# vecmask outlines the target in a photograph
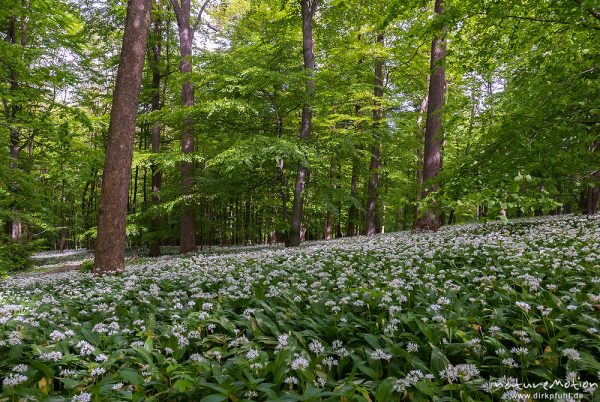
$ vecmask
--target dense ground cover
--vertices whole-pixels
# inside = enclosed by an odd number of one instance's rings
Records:
[[[439,233],[410,234],[405,232],[376,237],[311,243],[296,249],[267,248],[229,250],[225,253],[143,259],[119,277],[94,278],[76,271],[11,279],[0,285],[0,400],[16,400],[23,396],[41,400],[193,400],[197,401],[302,400],[479,400],[517,399],[517,393],[533,395],[536,391],[580,393],[591,399],[600,375],[600,275],[600,218],[559,217],[443,228]]]

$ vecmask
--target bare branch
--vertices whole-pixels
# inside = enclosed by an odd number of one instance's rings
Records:
[[[210,2],[210,0],[206,0],[199,11],[198,15],[193,27],[193,32],[197,31],[197,30],[201,23],[202,18],[202,14],[203,14],[206,8]]]
[[[215,32],[219,32],[220,30],[220,28],[212,25],[207,21],[202,24],[203,25],[207,27]]]

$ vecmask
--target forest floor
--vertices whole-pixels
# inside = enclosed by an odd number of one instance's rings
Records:
[[[565,216],[447,227],[436,233],[396,233],[370,238],[353,238],[309,243],[294,249],[264,246],[216,249],[186,256],[169,255],[153,259],[137,256],[121,276],[96,278],[73,270],[42,275],[38,273],[77,265],[92,256],[85,251],[37,255],[37,272],[0,282],[0,377],[3,385],[0,400],[15,400],[24,396],[47,400],[192,400],[196,401],[329,400],[387,401],[400,400],[496,400],[593,398],[600,379],[600,218]]]

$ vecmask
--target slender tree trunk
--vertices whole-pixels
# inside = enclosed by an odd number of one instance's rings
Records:
[[[285,163],[283,158],[280,158],[277,163],[279,184],[279,198],[280,198],[282,207],[281,211],[283,222],[287,225],[289,221],[288,198],[287,181],[285,175]],[[275,110],[276,116],[276,133],[278,139],[283,135],[283,119],[277,107],[274,96],[271,100],[272,105]],[[285,245],[289,245],[289,232],[287,229],[282,235],[282,239]]]
[[[416,218],[419,214],[419,202],[421,199],[423,188],[423,155],[424,141],[425,129],[423,125],[423,117],[427,110],[428,96],[427,94],[423,99],[419,108],[419,113],[417,119],[417,130],[416,134],[417,144],[416,157],[417,155],[416,174],[416,182],[415,209],[414,214],[415,218],[415,222],[417,222]]]
[[[194,34],[208,1],[204,3],[194,25],[191,25],[191,7],[190,0],[170,0],[176,15],[179,35],[180,53],[181,60],[178,68],[184,77],[184,81],[182,85],[182,104],[186,112],[182,125],[181,138],[181,150],[184,155],[188,155],[194,152],[195,135],[194,130],[194,121],[192,115],[192,111],[194,104],[194,86],[191,81],[193,44]],[[181,191],[182,195],[180,253],[192,252],[197,250],[195,229],[196,221],[196,211],[192,201],[195,165],[193,161],[186,160],[180,165],[181,181]]]
[[[127,10],[126,23],[111,110],[106,149],[105,161],[98,216],[98,232],[93,272],[97,275],[122,272],[124,268],[124,259],[126,228],[127,195],[131,173],[131,167],[137,111],[151,9],[151,0],[130,0]]]
[[[306,100],[303,107],[300,137],[303,141],[308,142],[310,138],[312,129],[312,120],[313,112],[311,106],[315,85],[313,74],[315,69],[314,54],[313,20],[317,7],[317,0],[301,0],[302,17],[303,27],[303,49],[304,67],[307,77],[305,95],[306,93]],[[304,195],[305,186],[308,176],[308,167],[302,162],[299,167],[296,183],[294,190],[294,197],[292,209],[290,239],[289,246],[299,246],[302,240],[302,230]]]
[[[66,242],[67,232],[65,214],[65,205],[66,201],[65,188],[65,180],[63,177],[61,185],[61,205],[60,209],[61,223],[60,239],[59,248],[60,253],[63,253],[65,246]]]
[[[326,212],[325,227],[325,240],[331,240],[332,236],[333,218],[332,203],[330,203],[328,207]],[[335,189],[334,176],[334,172],[335,168],[333,158],[330,162],[329,173],[330,188],[333,190]]]
[[[136,166],[135,168],[134,175],[133,184],[132,205],[132,212],[136,214],[137,206],[137,198],[138,186],[139,170],[139,166]]]
[[[580,198],[580,206],[582,213],[589,215],[593,215],[597,213],[600,200],[600,170],[597,170],[590,174],[592,187],[588,186],[586,190],[583,191]],[[589,149],[590,153],[595,154],[600,148],[600,141],[597,140],[593,142]]]
[[[19,169],[19,153],[20,133],[16,123],[18,113],[22,107],[13,99],[11,104],[8,100],[3,99],[6,121],[10,124],[9,133],[9,141],[10,169]],[[22,223],[19,217],[18,207],[15,204],[12,208],[12,215],[8,230],[13,241],[18,242],[22,241]],[[10,16],[5,41],[9,43],[13,46],[17,44],[17,18],[14,16]],[[17,70],[11,68],[9,78],[9,88],[12,93],[19,91],[19,79]],[[20,43],[24,48],[27,44],[28,17],[26,13],[21,22],[21,34]],[[14,182],[10,185],[13,191],[17,190],[18,184]],[[30,5],[22,0],[22,6],[28,10]],[[17,94],[14,99],[18,99]]]
[[[442,113],[445,89],[445,70],[443,65],[446,53],[445,28],[441,33],[437,34],[432,41],[430,71],[430,76],[425,135],[423,173],[423,183],[428,186],[422,190],[422,198],[437,191],[439,187],[428,182],[436,179],[441,169],[442,161]],[[414,226],[415,230],[438,230],[441,224],[439,209],[436,202],[432,202],[423,213],[422,216],[417,216]],[[435,0],[435,13],[440,16],[443,11],[443,0]]]
[[[337,219],[335,227],[335,238],[342,238],[342,201],[340,197],[337,204]],[[342,184],[341,186],[342,180],[342,174],[341,165],[338,164],[336,177],[337,181],[335,187],[338,191],[341,190]]]
[[[349,208],[348,216],[347,235],[350,236],[354,236],[356,233],[356,229],[355,225],[358,217],[358,210],[355,204],[355,200],[358,195],[358,168],[356,159],[353,159],[351,179],[351,195],[352,201]]]
[[[381,162],[380,149],[380,140],[378,131],[380,128],[381,120],[383,117],[383,111],[381,103],[381,99],[383,96],[383,73],[384,61],[378,58],[375,63],[374,91],[375,103],[373,111],[373,127],[375,131],[375,136],[374,141],[371,147],[370,176],[367,193],[367,208],[366,231],[367,236],[374,236],[377,232],[377,218],[379,206],[379,186]],[[377,33],[377,42],[380,46],[384,47],[384,33]]]
[[[153,31],[151,49],[152,83],[151,111],[156,112],[161,109],[160,94],[161,75],[160,70],[161,49],[162,35],[161,0],[156,0],[155,5],[157,12],[154,18]],[[160,229],[161,223],[161,217],[155,213],[152,217],[150,223],[150,231],[151,235],[149,243],[149,257],[155,257],[160,256],[160,248],[161,240],[157,234]],[[152,194],[151,198],[153,205],[157,206],[160,202],[160,192],[162,175],[155,161],[151,166],[151,178]],[[160,151],[161,124],[157,121],[152,125],[151,140],[151,152],[157,155]]]

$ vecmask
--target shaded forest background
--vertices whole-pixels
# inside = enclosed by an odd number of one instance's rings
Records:
[[[127,206],[126,239],[130,246],[143,246],[178,245],[187,231],[198,246],[289,242],[299,170],[306,173],[299,240],[326,239],[409,229],[430,210],[445,224],[560,213],[596,213],[600,192],[600,70],[600,3],[596,0],[446,1],[441,13],[432,1],[321,0],[310,16],[314,45],[314,67],[308,71],[303,56],[303,7],[307,0],[243,0],[191,2],[187,27],[195,30],[194,38],[182,41],[182,22],[172,4],[185,10],[186,0],[152,1],[152,12],[134,142],[134,151]],[[127,6],[126,1],[4,0],[0,13],[0,219],[3,248],[15,243],[55,249],[94,247],[110,110]],[[439,66],[444,70],[439,130],[441,171],[422,180],[431,76]],[[432,64],[432,42],[438,37],[446,48],[443,58]],[[311,112],[310,136],[301,130]]]

